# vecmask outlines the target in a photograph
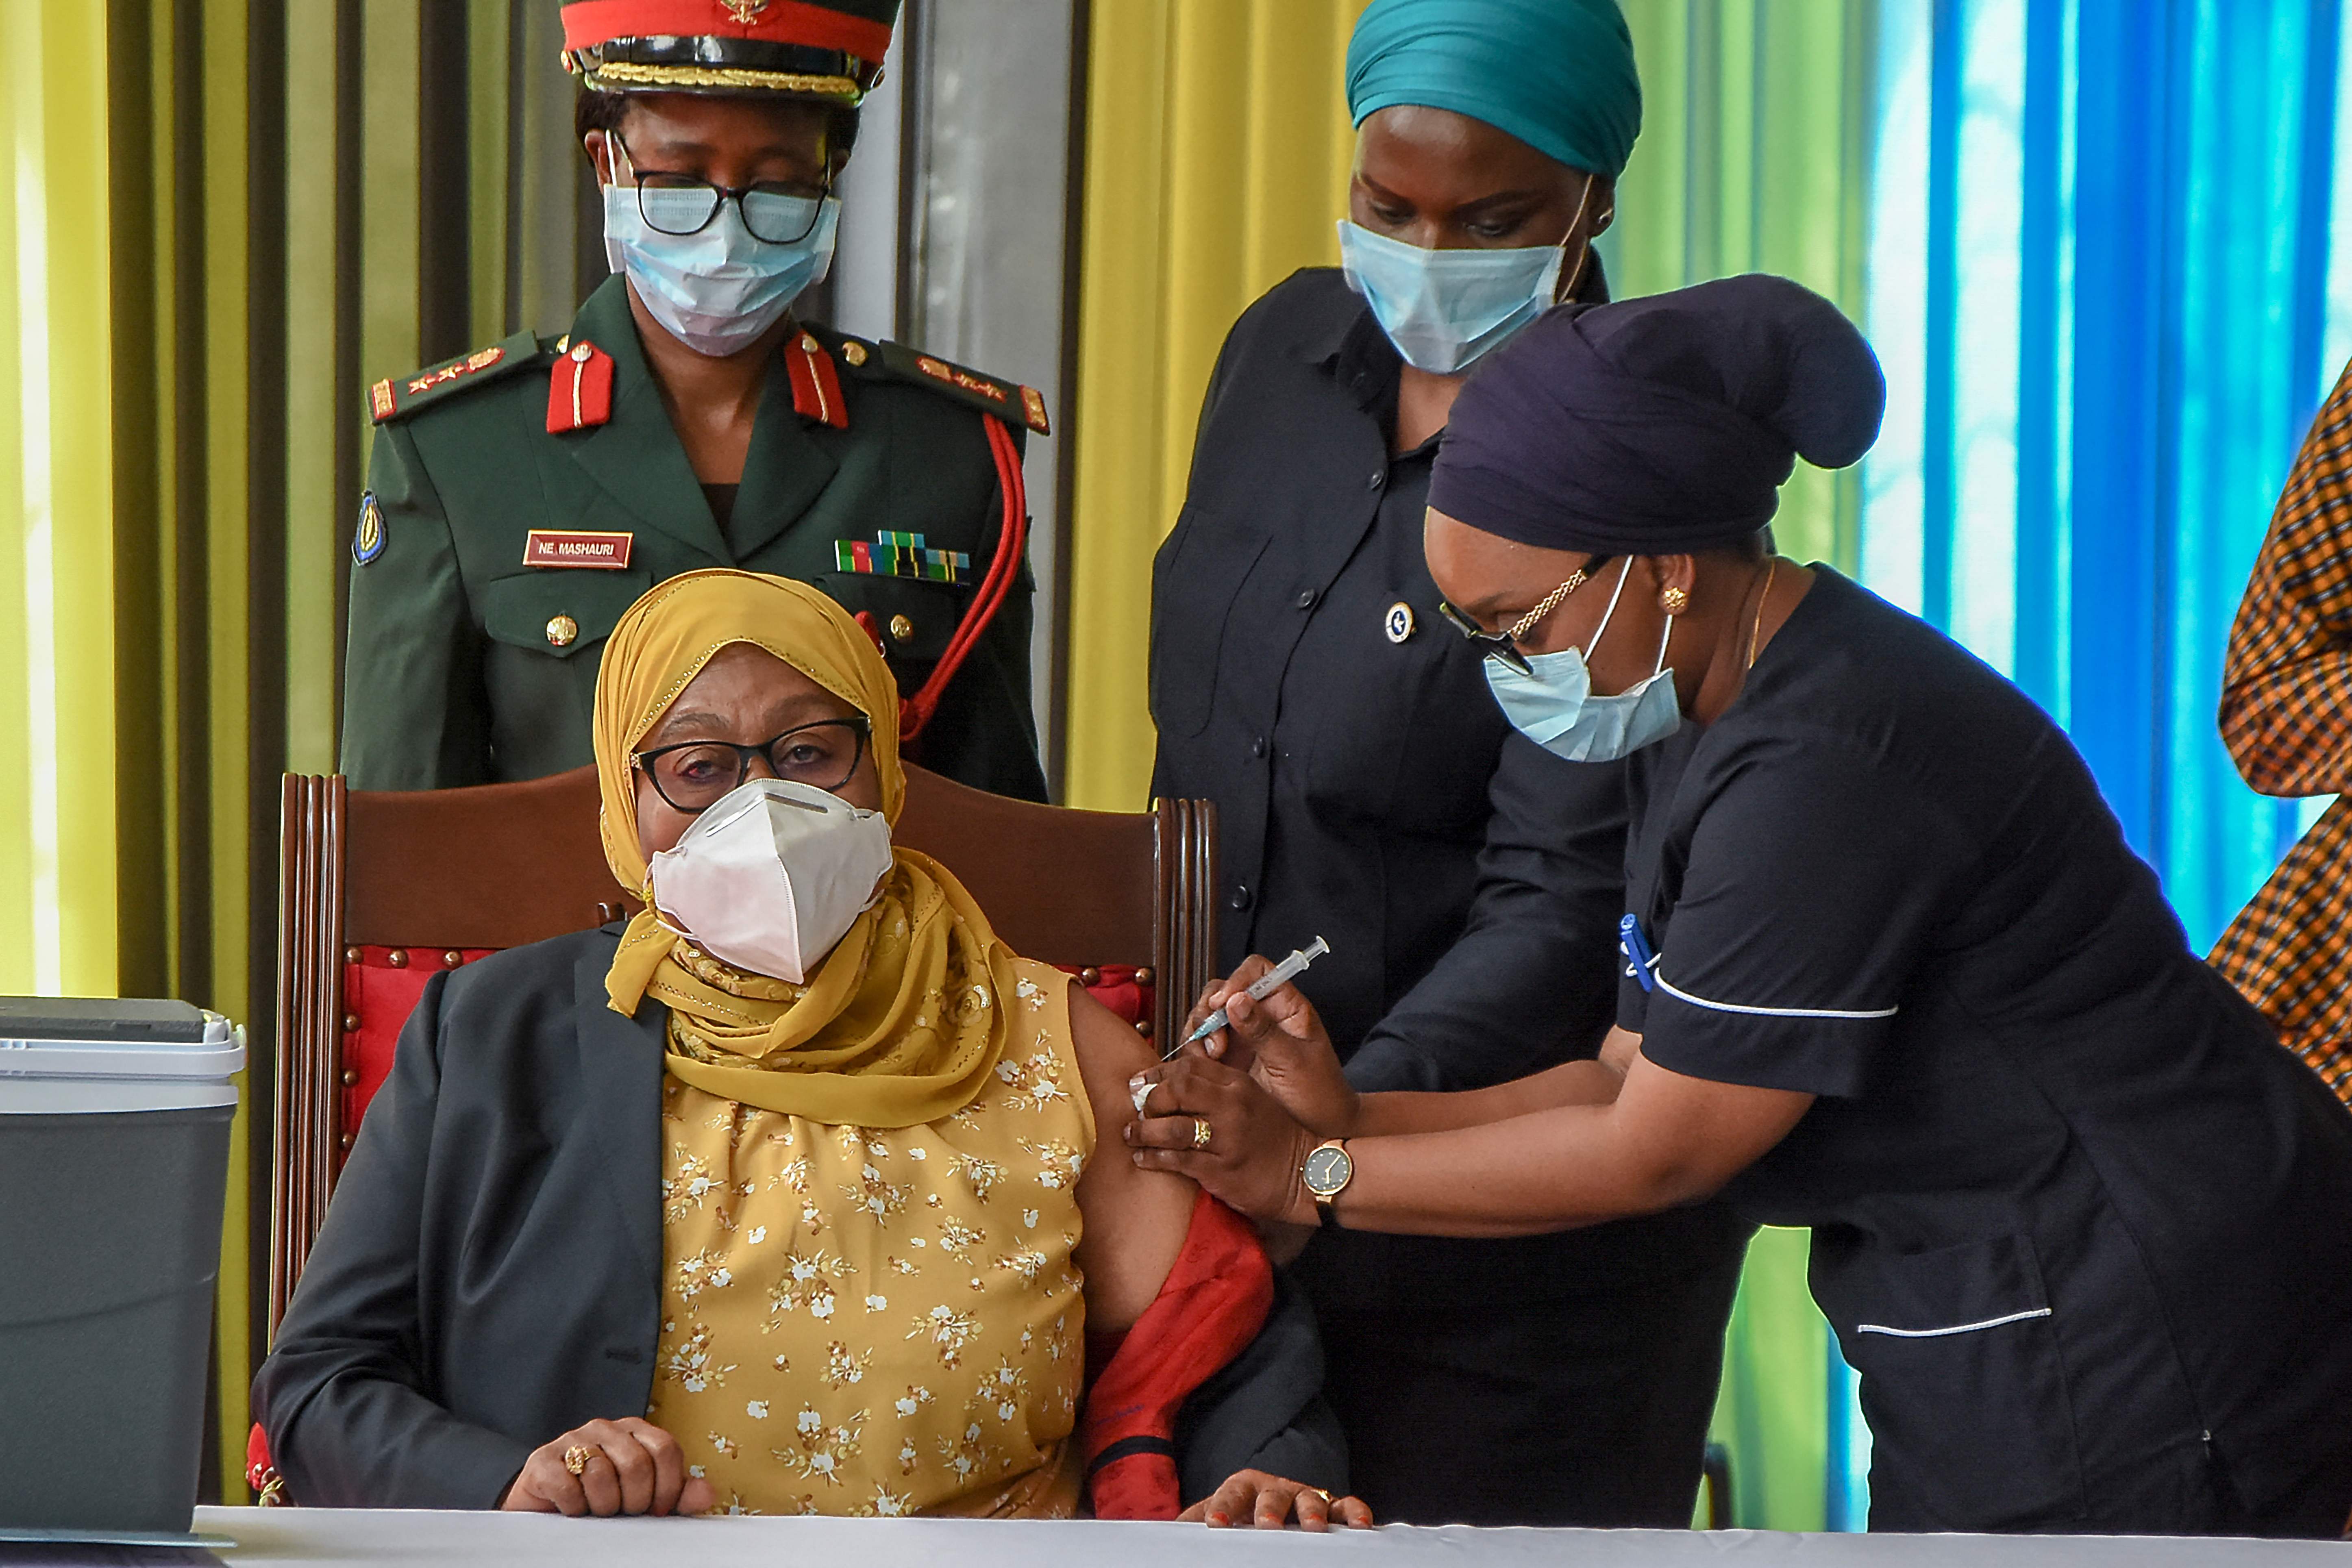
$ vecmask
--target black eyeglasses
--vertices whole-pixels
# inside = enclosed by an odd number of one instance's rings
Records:
[[[727,200],[735,200],[746,229],[761,242],[782,245],[797,244],[812,234],[821,218],[825,198],[831,195],[830,164],[824,179],[812,185],[806,183],[762,182],[745,187],[726,187],[695,175],[641,170],[616,132],[607,133],[636,175],[636,198],[642,219],[654,231],[674,237],[691,236],[709,226]]]
[[[689,741],[632,754],[631,763],[648,776],[662,799],[676,810],[691,815],[708,808],[748,780],[754,761],[764,761],[775,777],[835,793],[855,775],[871,735],[871,720],[861,715],[820,721],[791,729],[766,742],[750,745],[720,741]]]
[[[1517,645],[1559,604],[1614,557],[1607,554],[1593,557],[1499,636],[1486,633],[1475,621],[1449,603],[1441,600],[1439,607],[1442,616],[1488,658],[1493,658],[1522,676],[1533,674],[1533,665]]]

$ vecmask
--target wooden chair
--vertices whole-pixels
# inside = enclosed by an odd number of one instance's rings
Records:
[[[273,1335],[322,1219],[342,1154],[391,1063],[392,1045],[434,970],[458,967],[492,952],[604,923],[636,907],[606,870],[598,834],[599,794],[593,768],[520,784],[417,793],[349,792],[341,777],[289,774],[284,779],[275,1145],[268,1321]],[[998,797],[909,766],[907,802],[894,837],[952,868],[1016,952],[1067,968],[1150,1038],[1169,1039],[1210,977],[1213,960],[1214,806],[1207,801],[1160,801],[1150,814],[1111,814],[1052,807]]]

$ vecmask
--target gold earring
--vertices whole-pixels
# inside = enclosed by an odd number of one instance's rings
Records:
[[[1689,604],[1689,595],[1680,586],[1669,586],[1661,593],[1660,599],[1661,609],[1669,615],[1677,615],[1686,610]]]

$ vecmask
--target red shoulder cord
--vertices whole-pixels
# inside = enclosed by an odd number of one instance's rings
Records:
[[[1027,525],[1025,488],[1019,454],[1007,426],[994,416],[982,416],[996,466],[1003,504],[1002,525],[993,558],[971,604],[920,690],[901,703],[899,730],[901,742],[916,737],[932,715],[949,683],[1003,605],[1024,560]]]

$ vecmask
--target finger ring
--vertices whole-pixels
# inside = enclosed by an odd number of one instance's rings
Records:
[[[1204,1118],[1196,1118],[1193,1122],[1192,1144],[1195,1149],[1205,1150],[1211,1145],[1213,1131],[1211,1123]]]
[[[566,1449],[562,1458],[565,1469],[575,1478],[583,1474],[586,1464],[594,1451],[589,1446],[574,1445]]]
[[[1308,1486],[1307,1489],[1318,1496],[1328,1506],[1334,1502],[1334,1496],[1331,1492],[1318,1487]]]
[[[1139,1116],[1144,1115],[1146,1104],[1155,1085],[1148,1082],[1132,1087],[1131,1097],[1136,1112]]]

